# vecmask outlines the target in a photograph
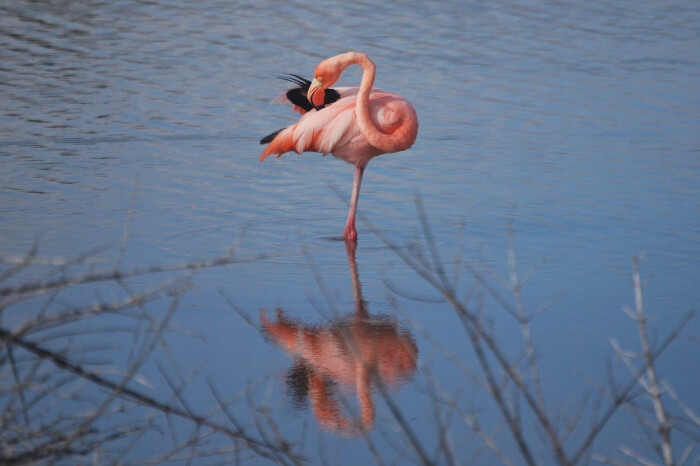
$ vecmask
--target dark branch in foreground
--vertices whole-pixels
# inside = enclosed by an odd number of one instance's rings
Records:
[[[269,258],[266,254],[235,255],[233,251],[215,259],[121,270],[125,246],[122,242],[116,267],[96,271],[92,261],[101,249],[70,259],[39,259],[36,245],[23,258],[0,258],[0,426],[0,464],[67,463],[93,454],[98,462],[125,463],[190,462],[208,457],[230,465],[263,458],[277,464],[303,464],[309,460],[302,441],[290,441],[270,402],[258,403],[251,385],[234,397],[226,400],[209,376],[183,371],[173,353],[171,320],[196,271]],[[679,464],[699,462],[700,416],[697,409],[682,400],[664,374],[658,360],[672,344],[683,339],[696,312],[688,311],[668,333],[657,338],[643,304],[643,285],[637,256],[632,261],[633,308],[624,309],[635,325],[639,348],[633,352],[611,339],[617,366],[610,365],[608,383],[594,380],[562,410],[547,395],[553,381],[547,379],[532,325],[556,300],[532,308],[522,293],[531,272],[520,275],[512,231],[508,243],[507,278],[503,279],[469,256],[458,243],[454,261],[445,263],[421,200],[416,199],[421,238],[408,244],[398,244],[363,219],[370,228],[428,287],[428,293],[401,289],[401,284],[386,280],[391,302],[400,313],[402,302],[422,302],[453,313],[468,346],[456,349],[423,329],[414,317],[409,323],[464,377],[459,384],[438,380],[430,367],[423,368],[423,378],[413,383],[432,408],[436,443],[432,446],[374,369],[366,373],[367,386],[372,382],[390,428],[376,427],[359,432],[377,464],[408,461],[420,464],[463,464],[487,455],[493,463],[534,465],[544,461],[565,465],[587,464],[592,459],[608,464]],[[614,419],[627,415],[640,430],[647,442],[620,446],[617,452],[598,453],[596,444]],[[303,249],[324,299],[311,301],[321,315],[338,319],[343,311],[308,251]],[[362,296],[353,248],[350,264],[358,326],[371,321]],[[336,333],[357,365],[366,363],[347,330],[328,324],[326,334]],[[97,303],[82,305],[64,300],[77,286],[93,288]],[[142,374],[147,363],[155,358],[161,390],[148,392]],[[130,455],[140,447],[158,436],[163,449],[147,459]],[[205,381],[209,407],[188,395],[189,384]],[[234,305],[236,298],[221,291],[222,296],[253,328],[266,333],[258,321]],[[339,400],[348,413],[348,425],[360,425],[362,418],[347,396]],[[163,279],[141,290],[126,279],[154,274]],[[50,267],[43,279],[21,279],[31,267]],[[125,346],[121,333],[118,347],[109,349],[107,336],[119,332],[133,338]],[[504,342],[494,322],[507,327],[519,340]],[[390,460],[381,456],[388,450],[398,456]],[[499,422],[486,419],[485,414],[495,415]]]
[[[242,451],[248,451],[247,457],[265,458],[280,464],[300,464],[306,460],[294,452],[293,443],[284,439],[265,436],[257,437],[246,432],[246,423],[233,416],[230,404],[217,396],[211,397],[217,408],[207,414],[198,414],[181,392],[188,384],[170,356],[171,368],[158,367],[172,393],[169,399],[151,395],[132,386],[143,382],[137,371],[159,350],[169,355],[166,333],[180,298],[190,288],[189,279],[199,270],[263,259],[272,256],[261,254],[239,257],[232,251],[215,259],[120,270],[123,244],[117,266],[112,270],[71,273],[75,268],[82,268],[95,258],[92,253],[69,260],[38,260],[35,247],[21,260],[4,264],[0,260],[0,302],[0,422],[3,428],[0,434],[0,464],[23,464],[40,461],[58,462],[94,454],[122,464],[128,451],[158,432],[170,431],[173,440],[172,451],[160,451],[157,461],[186,460],[210,456],[240,460]],[[100,362],[106,349],[96,340],[96,345],[87,344],[89,335],[113,332],[116,328],[134,335],[126,369],[108,369],[121,375],[104,376],[105,365]],[[115,285],[127,295],[123,298],[85,306],[57,306],[57,294],[68,295],[73,287],[86,284],[113,289]],[[131,291],[124,279],[147,274],[163,274],[166,280],[138,293]],[[47,278],[19,281],[22,271],[34,265],[54,267]],[[122,320],[126,323],[116,327],[111,323],[101,330],[105,318]],[[190,429],[189,439],[184,444],[176,440],[183,429]],[[167,372],[177,373],[181,383],[175,383],[168,377]],[[166,300],[170,302],[165,312],[155,304]],[[261,426],[266,430],[275,424],[271,419]],[[37,305],[37,298],[46,295],[44,305]],[[219,436],[218,447],[211,443],[214,436]],[[185,272],[184,276],[171,277],[178,272]],[[19,283],[4,285],[11,279]],[[73,341],[84,342],[76,346]]]

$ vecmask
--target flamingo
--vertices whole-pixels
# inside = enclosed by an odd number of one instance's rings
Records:
[[[302,116],[297,123],[266,136],[260,142],[267,145],[260,157],[260,162],[273,153],[278,157],[289,151],[300,153],[307,151],[331,154],[355,166],[355,172],[349,211],[344,232],[344,239],[357,240],[355,221],[361,183],[365,168],[372,158],[382,154],[403,151],[411,147],[416,139],[418,130],[418,119],[413,106],[401,96],[373,87],[375,76],[375,65],[365,53],[349,52],[323,60],[315,69],[313,82],[295,75],[290,75],[281,78],[296,83],[298,87],[288,90],[285,96]],[[360,87],[331,88],[338,80],[345,69],[354,64],[360,65],[363,70]]]

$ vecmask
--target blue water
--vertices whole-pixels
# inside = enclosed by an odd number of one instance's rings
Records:
[[[433,382],[474,410],[515,464],[523,462],[487,394],[444,356],[447,350],[478,374],[479,366],[456,314],[389,246],[426,245],[416,200],[423,204],[438,252],[450,274],[459,269],[459,294],[482,306],[508,356],[516,358],[523,350],[519,327],[469,273],[470,267],[507,296],[509,241],[513,242],[522,276],[536,266],[522,293],[526,309],[534,311],[561,295],[531,326],[550,411],[561,412],[593,388],[590,379],[606,384],[606,364],[615,359],[610,338],[638,351],[636,328],[621,308],[634,305],[631,258],[640,253],[645,307],[657,342],[698,302],[700,267],[700,7],[691,1],[673,5],[631,2],[545,4],[526,2],[389,2],[382,6],[360,2],[117,2],[7,2],[0,6],[0,255],[17,258],[38,242],[40,258],[66,258],[103,246],[95,266],[107,269],[118,260],[127,229],[122,269],[214,258],[234,248],[238,257],[259,259],[198,272],[173,319],[173,326],[202,338],[172,335],[172,350],[184,373],[197,369],[190,395],[201,413],[215,405],[204,379],[232,396],[257,383],[255,398],[272,406],[279,422],[295,440],[304,428],[303,454],[314,463],[351,464],[375,460],[365,440],[325,431],[310,406],[296,408],[285,381],[294,360],[273,340],[245,322],[239,312],[258,324],[260,308],[273,317],[276,308],[312,329],[338,328],[342,315],[353,315],[356,304],[345,243],[332,239],[343,232],[354,168],[344,162],[315,154],[291,154],[259,164],[259,138],[296,120],[290,108],[269,102],[287,87],[274,76],[290,72],[309,77],[320,60],[352,49],[367,53],[377,64],[376,86],[399,93],[414,105],[420,121],[419,137],[410,151],[378,157],[369,164],[362,187],[356,265],[369,315],[382,316],[415,342],[419,357],[410,381],[390,392],[431,456],[438,449],[432,404],[425,387]],[[696,413],[700,408],[697,318],[685,329],[696,341],[678,340],[659,360],[659,371]],[[368,435],[384,461],[415,458],[380,395],[375,392],[376,420]],[[632,417],[620,411],[593,447],[596,454],[621,458],[618,446],[630,444],[650,453]],[[458,464],[467,461],[484,447],[457,414],[450,424]],[[169,448],[169,436],[158,436],[133,451],[134,459]],[[88,287],[62,294],[67,302],[90,303],[96,292]],[[168,277],[148,275],[128,280],[136,290],[159,284]],[[147,367],[153,395],[168,395],[156,368]],[[339,85],[358,85],[360,68],[347,70]],[[27,303],[11,308],[13,323],[36,308]],[[26,280],[43,276],[48,270],[37,264],[23,272]],[[535,445],[541,445],[532,418],[523,420]],[[677,434],[674,446],[679,457],[690,439]],[[499,458],[486,450],[476,463],[493,464]],[[242,419],[251,415],[246,402],[235,406]],[[540,463],[554,462],[542,449],[534,451]],[[623,380],[629,373],[620,365],[616,372]],[[337,389],[355,400],[353,389]]]

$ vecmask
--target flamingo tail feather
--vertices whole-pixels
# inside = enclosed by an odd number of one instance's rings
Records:
[[[286,152],[295,150],[295,146],[293,138],[294,133],[292,127],[288,127],[271,134],[262,139],[260,143],[264,143],[269,139],[269,144],[262,153],[259,159],[261,162],[271,154],[275,154],[279,157]]]

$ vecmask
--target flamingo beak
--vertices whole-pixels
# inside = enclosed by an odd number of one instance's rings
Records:
[[[325,98],[325,90],[322,83],[318,78],[314,78],[311,84],[307,93],[307,99],[316,110],[319,110],[323,107]]]

